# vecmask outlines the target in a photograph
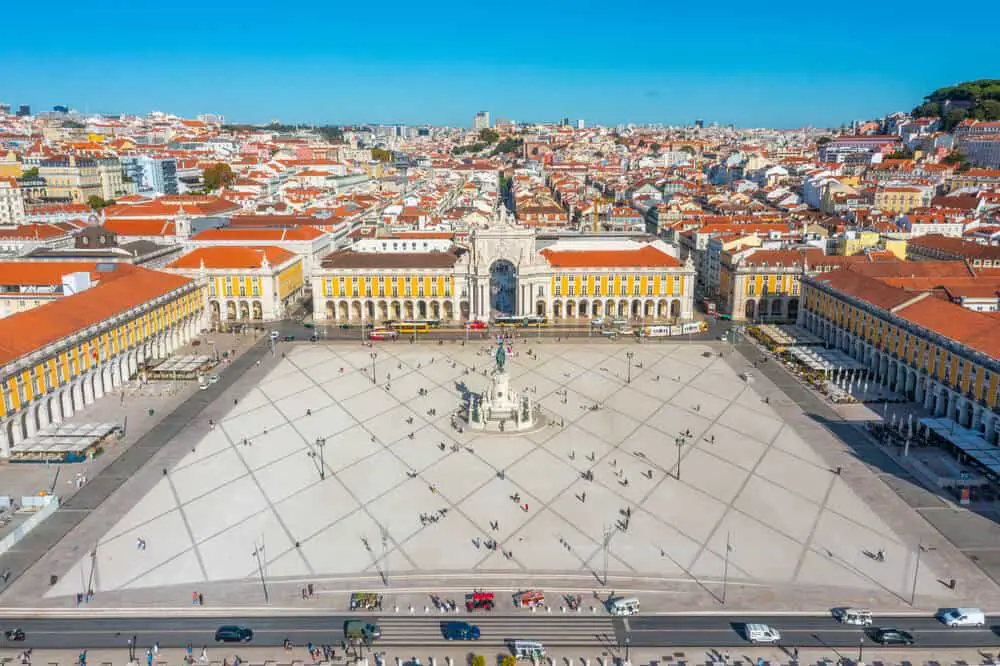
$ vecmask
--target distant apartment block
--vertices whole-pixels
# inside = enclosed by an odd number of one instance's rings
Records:
[[[179,188],[177,174],[177,161],[173,158],[157,158],[144,155],[140,156],[130,156],[121,158],[123,171],[126,177],[130,179],[135,186],[137,193],[162,195],[167,194],[179,194]]]
[[[490,113],[487,111],[480,111],[475,115],[473,123],[473,129],[477,131],[490,128]]]

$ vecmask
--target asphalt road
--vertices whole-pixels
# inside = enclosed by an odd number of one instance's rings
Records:
[[[310,643],[340,645],[344,620],[362,619],[380,624],[384,635],[375,647],[434,647],[454,644],[441,638],[441,622],[448,620],[461,620],[480,625],[482,636],[476,645],[501,646],[509,639],[538,640],[547,646],[610,649],[625,645],[627,640],[635,648],[707,647],[725,648],[747,646],[741,627],[746,618],[715,616],[636,616],[624,619],[602,616],[498,615],[454,615],[373,617],[362,615],[281,616],[246,618],[121,618],[11,619],[4,621],[3,628],[21,627],[27,635],[23,643],[0,642],[0,646],[43,649],[124,648],[133,635],[140,649],[159,641],[161,647],[213,645],[215,628],[225,623],[253,628],[255,646],[280,646],[286,637],[295,645]],[[859,627],[839,624],[830,616],[755,616],[748,621],[770,624],[782,633],[781,646],[805,648],[857,648],[863,634]],[[876,617],[875,626],[904,629],[914,635],[917,648],[995,648],[1000,642],[996,617],[988,617],[986,628],[947,628],[932,617]],[[872,640],[865,636],[864,647],[876,647]]]

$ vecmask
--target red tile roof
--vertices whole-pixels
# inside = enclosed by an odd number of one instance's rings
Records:
[[[551,266],[566,268],[601,267],[678,267],[682,265],[678,259],[650,245],[634,250],[556,250],[549,248],[543,249],[541,253]]]
[[[56,300],[0,320],[0,364],[11,362],[40,348],[62,340],[80,331],[190,284],[192,280],[182,276],[164,273],[126,264],[114,264],[114,270],[104,274],[99,284],[81,293]],[[111,273],[120,273],[117,277],[111,279]]]
[[[265,257],[272,267],[276,267],[296,257],[296,255],[279,247],[271,246],[240,246],[236,247],[222,246],[198,248],[169,264],[166,268],[179,269],[200,269],[203,263],[206,269],[260,269]]]

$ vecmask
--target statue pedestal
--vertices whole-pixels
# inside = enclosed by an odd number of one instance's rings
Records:
[[[521,432],[534,429],[540,424],[538,410],[528,395],[522,395],[510,386],[510,375],[504,370],[496,369],[491,376],[491,383],[485,392],[479,396],[470,395],[466,411],[468,426],[476,430],[498,432]]]

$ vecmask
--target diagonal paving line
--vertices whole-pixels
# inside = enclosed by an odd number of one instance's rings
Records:
[[[814,520],[807,538],[802,544],[803,548],[791,578],[792,581],[796,580],[804,563],[807,554],[812,548],[812,543],[820,521],[823,516],[838,477],[834,475],[832,475],[821,504]]]

